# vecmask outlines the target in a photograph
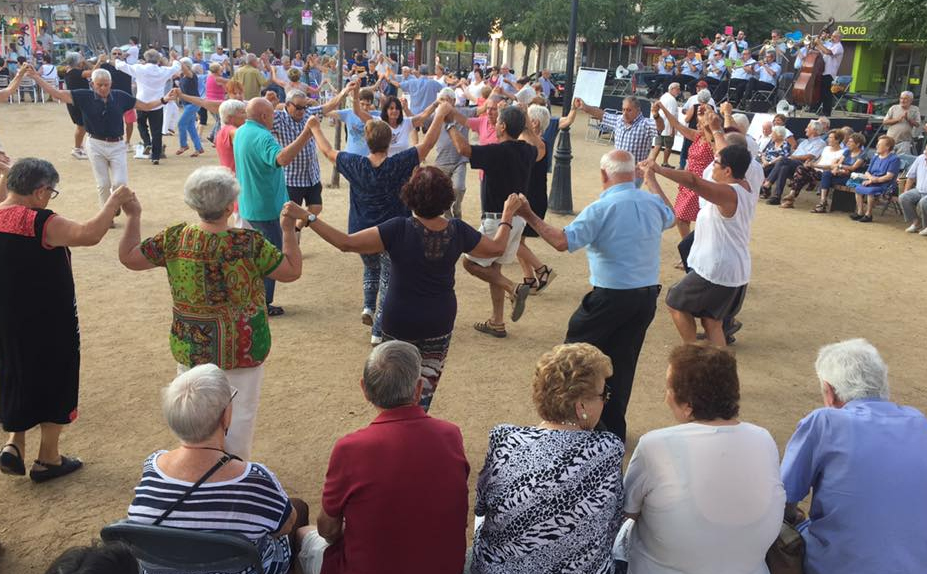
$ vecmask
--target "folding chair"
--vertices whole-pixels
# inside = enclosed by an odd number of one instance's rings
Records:
[[[587,124],[587,129],[585,139],[586,141],[595,142],[600,142],[603,135],[607,136],[606,140],[610,141],[613,134],[613,128],[604,124],[599,120],[590,118]],[[604,114],[619,114],[619,110],[608,108],[603,109]]]
[[[21,81],[18,90],[18,103],[23,103],[23,97],[25,93],[32,93],[32,103],[39,103],[38,95],[40,91],[34,79],[25,75]]]
[[[891,187],[879,197],[879,201],[883,203],[881,214],[883,217],[890,208],[898,215],[903,215],[898,198],[900,194],[901,182],[905,180],[907,171],[916,159],[916,156],[905,154],[899,154],[900,163],[901,161],[899,172]]]
[[[238,534],[190,530],[143,524],[122,520],[105,526],[101,531],[101,537],[105,542],[119,541],[128,545],[136,558],[142,563],[166,569],[194,573],[223,572],[239,572],[253,567],[256,574],[263,574],[263,564],[256,546],[244,536]]]
[[[786,73],[781,75],[777,81],[776,86],[771,90],[758,90],[754,92],[748,104],[750,111],[768,111],[768,108],[774,106],[777,100],[778,94],[781,89],[785,94],[788,87],[790,89],[794,74],[792,73]],[[767,110],[757,110],[753,105],[758,102],[766,103]]]
[[[836,76],[832,85],[832,94],[833,92],[833,88],[838,88],[838,92],[834,95],[834,99],[832,107],[832,111],[837,111],[842,103],[845,111],[846,104],[843,104],[844,99],[848,96],[849,86],[852,83],[853,77],[849,75],[845,75],[843,76]],[[816,109],[818,110],[814,113],[821,114],[823,110],[823,103]]]

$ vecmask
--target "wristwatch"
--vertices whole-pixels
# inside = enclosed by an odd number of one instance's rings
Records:
[[[318,219],[317,215],[313,213],[309,213],[306,219],[306,224],[307,226],[314,222]]]
[[[456,122],[451,122],[447,124],[446,124],[444,128],[445,130],[449,132],[452,128],[456,128],[457,126]]]

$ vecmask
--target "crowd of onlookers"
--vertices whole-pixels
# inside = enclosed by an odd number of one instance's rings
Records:
[[[419,405],[421,355],[413,345],[395,340],[374,348],[364,366],[360,392],[379,412],[371,425],[339,439],[332,450],[316,521],[310,525],[306,503],[290,497],[266,465],[222,454],[237,394],[220,368],[205,364],[180,375],[164,389],[162,409],[179,445],[148,456],[127,513],[129,522],[242,534],[257,546],[266,573],[288,572],[297,563],[303,572],[506,573],[612,572],[626,566],[635,573],[705,572],[766,573],[765,557],[785,521],[795,525],[805,542],[804,571],[808,574],[916,572],[927,562],[927,492],[922,486],[927,467],[927,419],[918,411],[889,400],[888,369],[877,350],[865,340],[854,339],[821,347],[815,366],[823,405],[800,421],[780,460],[775,442],[765,429],[740,419],[741,386],[733,353],[711,346],[688,344],[671,350],[666,379],[666,404],[677,424],[643,434],[626,466],[624,444],[616,435],[596,428],[610,391],[604,384],[613,367],[605,354],[589,344],[563,344],[544,354],[537,364],[531,393],[540,422],[529,426],[502,424],[491,429],[487,454],[477,481],[473,542],[468,550],[468,464],[457,425],[428,416]],[[138,571],[126,548],[107,545],[67,551],[48,572],[123,573]],[[807,516],[797,506],[811,493]],[[189,489],[206,472],[205,481]]]

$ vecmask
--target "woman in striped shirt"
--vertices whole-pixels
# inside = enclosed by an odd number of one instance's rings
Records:
[[[180,440],[180,446],[172,451],[156,451],[145,461],[141,480],[135,489],[135,496],[128,510],[129,521],[194,530],[224,531],[244,536],[257,546],[266,574],[284,574],[289,571],[291,557],[298,553],[288,535],[299,527],[308,524],[308,506],[302,500],[289,498],[274,474],[261,464],[242,460],[224,451],[224,436],[230,425],[234,397],[238,390],[230,386],[224,372],[215,365],[208,364],[195,367],[177,377],[163,392],[163,411],[169,427]],[[214,471],[202,484],[184,497],[185,493],[210,470]],[[159,571],[155,565],[143,565],[149,573]],[[250,569],[241,574],[249,574],[254,570]]]

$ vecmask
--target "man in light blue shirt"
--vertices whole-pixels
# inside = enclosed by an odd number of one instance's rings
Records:
[[[729,58],[736,60],[741,53],[749,48],[749,44],[746,39],[744,30],[740,30],[737,35],[736,39],[732,39],[729,43],[728,54]]]
[[[801,421],[786,448],[781,467],[787,498],[787,518],[811,491],[812,496],[809,519],[797,526],[805,542],[804,573],[809,574],[831,574],[843,572],[857,574],[909,573],[924,572],[927,562],[927,420],[919,410],[890,402],[887,368],[877,350],[862,338],[824,346],[819,352],[815,367],[821,386],[825,407],[815,410]]]
[[[756,91],[775,91],[782,67],[776,61],[776,54],[775,50],[770,50],[765,53],[765,59],[756,66],[757,75],[749,80],[744,95],[744,101],[750,101]]]
[[[669,48],[661,48],[661,53],[655,64],[656,75],[647,80],[649,98],[655,98],[659,96],[668,89],[668,85],[672,83],[676,68],[676,62],[675,57],[671,55]]]
[[[695,85],[701,77],[703,69],[703,63],[697,58],[697,51],[695,47],[689,47],[687,51],[687,57],[679,63],[679,74],[672,80],[679,83],[685,90],[691,94],[695,93]]]
[[[771,192],[770,188],[761,188],[760,198],[767,198],[767,203],[771,205],[779,205],[787,182],[794,175],[797,168],[809,160],[817,160],[826,146],[826,140],[823,136],[825,131],[822,122],[812,119],[806,126],[805,133],[807,139],[801,141],[789,157],[779,160],[767,176],[766,180],[775,186],[775,193],[770,197]]]
[[[649,193],[634,186],[636,161],[628,151],[614,150],[604,155],[600,162],[600,175],[604,191],[597,200],[588,206],[564,229],[552,227],[532,212],[526,200],[520,214],[543,239],[559,251],[575,251],[586,246],[592,289],[570,319],[565,343],[584,342],[595,345],[612,360],[613,374],[605,382],[612,394],[604,409],[601,420],[607,429],[626,440],[625,414],[630,396],[639,353],[655,312],[657,298],[661,289],[659,282],[660,250],[662,232],[674,226],[675,221],[671,205],[658,186],[651,186],[655,193]]]
[[[731,69],[731,75],[730,86],[735,92],[729,101],[738,108],[750,80],[756,77],[756,72],[757,62],[753,59],[749,50],[744,50],[741,55],[738,63],[736,60]]]
[[[427,66],[421,66],[419,78],[412,77],[396,84],[403,92],[409,96],[409,106],[414,115],[418,115],[436,100],[438,93],[446,86],[434,79],[427,76]]]

